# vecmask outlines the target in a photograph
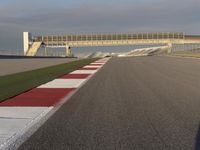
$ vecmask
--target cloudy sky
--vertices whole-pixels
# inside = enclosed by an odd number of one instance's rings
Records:
[[[22,31],[28,31],[35,35],[47,34],[48,35],[58,34],[63,35],[67,34],[90,33],[102,33],[143,32],[170,31],[185,32],[188,34],[200,34],[200,0],[33,0],[0,0],[0,49],[22,49]]]

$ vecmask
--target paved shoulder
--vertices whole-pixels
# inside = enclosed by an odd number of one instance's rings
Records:
[[[27,141],[19,148],[21,150],[34,149],[69,149],[78,150],[82,149],[87,150],[108,150],[149,149],[195,149],[195,144],[198,145],[197,139],[199,139],[198,130],[200,117],[199,100],[200,94],[199,90],[200,86],[200,61],[194,60],[160,57],[141,57],[139,58],[116,58],[112,59],[83,87],[66,103]]]
[[[72,61],[77,60],[77,58],[32,58],[28,59],[0,59],[0,76],[11,74],[27,71],[37,69],[46,67],[60,64],[65,63]]]

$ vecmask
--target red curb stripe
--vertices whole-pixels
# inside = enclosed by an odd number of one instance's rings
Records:
[[[36,88],[21,94],[15,97],[9,99],[3,102],[0,102],[0,106],[22,106],[52,106],[56,104],[58,102],[64,97],[72,91],[76,89],[74,88]],[[78,79],[82,79],[86,78],[91,74],[67,74],[61,77],[60,78]],[[98,68],[81,68],[78,70],[96,70],[100,68]],[[91,66],[102,66],[103,64],[88,64]],[[98,61],[96,62],[98,63]],[[100,60],[99,62],[101,62]],[[93,63],[95,63],[94,61]]]
[[[69,78],[70,79],[83,79],[87,78],[90,74],[68,74],[61,77],[61,78],[65,79]]]
[[[56,104],[58,102],[64,97],[72,91],[75,89],[73,88],[63,89],[59,88],[60,89],[52,88],[36,88],[24,93],[19,95],[13,98],[12,98],[0,103],[0,106],[13,106],[11,107],[18,106],[49,106],[47,107],[52,106]]]

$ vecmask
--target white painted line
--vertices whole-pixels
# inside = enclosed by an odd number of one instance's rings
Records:
[[[80,86],[86,79],[56,79],[52,81],[42,85],[37,88],[76,88]]]
[[[0,107],[0,122],[2,118],[26,118],[28,119],[33,118],[37,116],[43,112],[43,111],[47,109],[47,107]],[[1,126],[1,121],[0,123],[0,128]]]
[[[1,112],[4,112],[1,114],[0,123],[0,149],[5,149],[6,146],[9,146],[10,143],[12,143],[22,135],[31,127],[47,114],[53,107],[19,107],[21,108],[16,107],[12,107],[8,108],[7,106],[7,109],[9,109],[9,114],[5,114],[7,112],[2,109],[3,108],[5,107],[1,107]],[[6,117],[3,117],[3,113],[5,116]],[[16,111],[16,114],[13,113]],[[28,118],[31,117],[33,118]]]
[[[31,121],[30,117],[29,119],[24,119],[20,118],[22,119],[0,119],[0,135],[2,135],[3,137],[3,134],[5,139],[7,137],[8,138],[10,137],[22,128]]]
[[[103,66],[99,66],[97,65],[98,66],[93,65],[87,65],[82,68],[101,68]]]
[[[70,73],[71,74],[93,74],[98,71],[96,70],[77,70]]]
[[[40,115],[41,114],[49,108],[47,107],[0,107],[0,137],[5,138],[12,136],[15,133],[22,128],[29,122],[33,119]]]

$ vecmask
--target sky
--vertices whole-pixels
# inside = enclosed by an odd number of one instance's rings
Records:
[[[187,34],[200,34],[200,0],[33,0],[0,0],[0,50],[19,50],[23,49],[22,36],[23,31],[27,31],[32,33],[32,35],[55,35],[78,34],[106,33],[151,32],[184,32]]]

